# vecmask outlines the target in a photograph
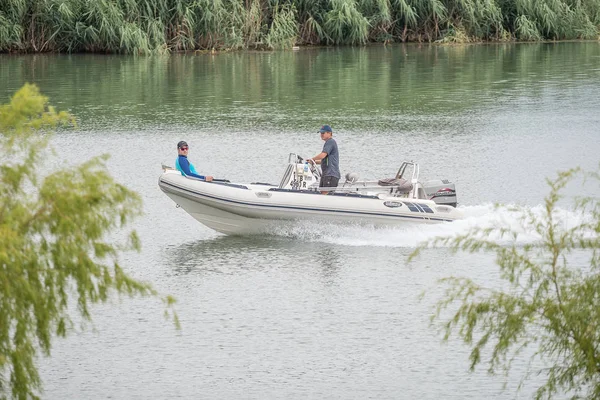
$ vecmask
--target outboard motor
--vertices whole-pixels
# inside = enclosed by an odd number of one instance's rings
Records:
[[[423,186],[428,199],[433,200],[436,204],[447,205],[454,207],[458,206],[457,205],[457,197],[455,187],[455,185],[447,180],[431,180],[424,183]]]

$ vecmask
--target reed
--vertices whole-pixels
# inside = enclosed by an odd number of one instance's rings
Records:
[[[298,25],[296,17],[296,11],[293,5],[283,5],[275,9],[273,13],[273,19],[269,30],[265,37],[265,45],[271,49],[283,49],[292,47],[296,42],[298,35]]]
[[[263,27],[263,16],[262,14],[259,0],[252,0],[247,11],[241,14],[245,15],[243,29],[243,35],[246,48],[254,47],[256,48],[262,45]]]
[[[395,42],[418,41],[449,43],[480,41],[599,39],[600,30],[600,0],[272,0],[0,0],[0,52],[92,52],[136,54],[167,53],[172,51],[219,50],[250,48],[283,49],[299,44],[334,45],[360,45],[370,42]]]
[[[324,15],[324,26],[327,33],[329,44],[365,44],[368,34],[368,29],[370,25],[367,19],[361,14],[357,8],[357,4],[355,0],[330,0],[331,9]]]

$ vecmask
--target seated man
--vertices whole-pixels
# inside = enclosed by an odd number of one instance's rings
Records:
[[[177,144],[178,152],[178,157],[176,161],[176,169],[182,173],[182,175],[187,176],[198,178],[209,182],[213,180],[213,176],[207,176],[199,175],[196,170],[194,166],[188,160],[187,156],[189,149],[188,145],[185,141],[181,141]]]

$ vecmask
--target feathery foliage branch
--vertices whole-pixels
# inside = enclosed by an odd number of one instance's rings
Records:
[[[538,356],[549,364],[549,368],[536,372],[547,380],[535,392],[535,399],[550,398],[557,394],[567,393],[576,398],[600,399],[600,201],[597,197],[578,198],[575,207],[579,220],[575,222],[558,212],[557,205],[567,184],[576,176],[583,175],[594,184],[600,183],[600,172],[584,173],[578,168],[559,173],[555,181],[547,181],[551,189],[545,200],[545,209],[540,217],[530,210],[522,212],[521,228],[540,236],[539,243],[521,245],[503,245],[489,238],[493,235],[514,242],[517,237],[517,231],[506,227],[474,228],[464,235],[435,239],[418,247],[411,255],[411,260],[427,247],[441,245],[448,246],[453,252],[464,251],[472,253],[482,251],[495,253],[501,276],[507,284],[503,290],[486,288],[467,278],[452,277],[441,280],[446,290],[431,320],[441,322],[445,341],[454,333],[470,347],[470,365],[471,371],[487,357],[488,372],[494,373],[500,370],[509,371],[511,361],[520,355],[526,346],[533,346],[535,351],[532,360]],[[569,258],[574,252],[589,257],[589,266],[569,266]]]
[[[141,212],[140,196],[114,181],[106,169],[106,156],[96,157],[73,168],[62,168],[43,177],[39,175],[39,166],[49,146],[47,131],[55,126],[75,123],[73,118],[65,112],[57,112],[39,92],[36,86],[27,84],[14,95],[8,104],[0,105],[0,146],[2,150],[0,169],[0,398],[36,398],[42,384],[35,364],[38,353],[49,355],[53,338],[66,336],[72,324],[69,311],[70,299],[74,300],[79,314],[85,322],[91,320],[90,304],[108,301],[111,293],[148,296],[158,295],[148,283],[139,282],[126,274],[118,261],[119,254],[124,251],[141,249],[136,231],[131,231],[123,243],[114,243],[107,238],[108,234],[123,227]],[[174,302],[173,297],[166,297],[167,314]],[[173,314],[174,322],[178,326],[177,316]]]

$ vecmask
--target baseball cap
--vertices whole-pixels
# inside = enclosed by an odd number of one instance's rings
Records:
[[[327,132],[331,132],[332,134],[332,130],[331,127],[329,125],[323,125],[318,132],[320,133]]]
[[[177,147],[179,149],[183,147],[188,146],[187,142],[183,141],[179,141],[181,142],[178,142]]]

